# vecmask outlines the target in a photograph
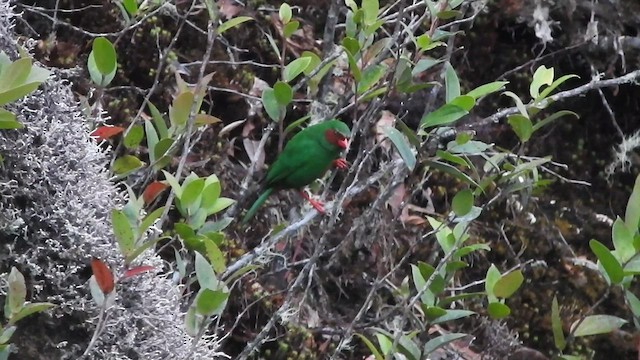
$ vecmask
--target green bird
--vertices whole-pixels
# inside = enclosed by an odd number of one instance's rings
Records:
[[[262,193],[247,212],[241,223],[246,224],[249,219],[253,217],[259,208],[274,190],[285,189],[298,189],[302,197],[306,199],[320,213],[324,212],[323,205],[319,202],[312,199],[301,189],[321,177],[333,166],[342,169],[349,167],[345,159],[340,158],[340,153],[347,148],[350,129],[346,124],[336,119],[332,119],[315,125],[310,126],[296,134],[286,145],[268,171],[263,181]]]

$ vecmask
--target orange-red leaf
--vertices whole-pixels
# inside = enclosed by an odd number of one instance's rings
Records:
[[[114,282],[114,278],[112,272],[104,262],[94,257],[91,261],[91,265],[92,271],[97,283],[101,290],[104,294],[108,294],[112,292],[115,286]]]
[[[145,189],[143,193],[143,198],[145,203],[148,204],[152,202],[164,189],[168,187],[168,185],[162,182],[156,181],[154,181],[154,182],[148,185]]]
[[[94,130],[89,136],[96,137],[98,141],[101,141],[112,137],[122,132],[123,132],[124,128],[117,126],[100,126]]]
[[[143,265],[126,270],[123,276],[124,279],[129,278],[142,273],[145,272],[153,270],[154,268],[153,266],[145,265]]]

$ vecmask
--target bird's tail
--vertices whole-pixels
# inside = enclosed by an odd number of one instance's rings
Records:
[[[267,188],[262,193],[247,212],[243,218],[241,223],[244,225],[254,216],[257,211],[263,204],[272,192],[274,188]]]

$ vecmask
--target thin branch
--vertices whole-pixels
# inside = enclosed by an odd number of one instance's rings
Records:
[[[546,104],[560,100],[579,96],[593,90],[608,87],[612,87],[635,82],[640,78],[640,70],[636,70],[622,76],[605,80],[600,80],[596,78],[592,80],[588,83],[573,89],[561,92],[549,97],[545,103]],[[497,123],[502,118],[519,112],[516,106],[504,109],[490,116],[476,122],[475,121],[464,126],[468,128],[485,126],[491,124]]]

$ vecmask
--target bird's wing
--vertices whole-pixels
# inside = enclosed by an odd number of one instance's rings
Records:
[[[311,138],[301,133],[299,133],[290,140],[286,145],[283,151],[272,165],[267,174],[265,181],[267,186],[277,186],[279,181],[281,181],[313,159],[312,159],[314,152],[313,148],[319,145]]]

